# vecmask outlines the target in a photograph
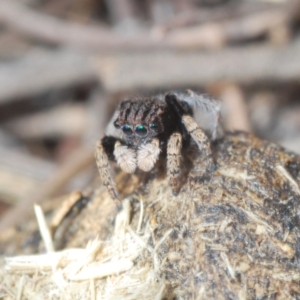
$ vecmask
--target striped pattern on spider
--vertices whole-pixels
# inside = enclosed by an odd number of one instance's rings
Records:
[[[121,204],[116,189],[116,185],[110,171],[109,160],[115,161],[124,172],[131,173],[135,172],[137,168],[145,172],[151,171],[159,159],[165,159],[169,182],[174,195],[179,192],[180,185],[179,180],[181,172],[181,155],[183,147],[189,147],[193,140],[206,157],[208,169],[213,169],[214,164],[210,145],[210,141],[216,139],[220,128],[220,112],[221,104],[219,100],[188,90],[184,92],[171,92],[151,97],[142,97],[122,100],[107,128],[106,134],[98,143],[96,149],[96,161],[99,171],[101,180],[108,190],[111,197],[119,205]]]

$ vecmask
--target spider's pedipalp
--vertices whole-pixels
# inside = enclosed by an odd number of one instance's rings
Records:
[[[208,138],[204,132],[192,117],[188,115],[184,115],[183,117],[182,115],[182,120],[188,132],[196,143],[201,151],[204,151],[207,161],[208,165],[207,163],[208,168],[213,168],[214,164],[212,154],[210,143],[210,142]]]
[[[117,163],[124,172],[129,173],[134,173],[136,169],[137,163],[136,156],[136,152],[131,148],[125,145],[122,145],[120,141],[116,141],[114,149],[114,155],[117,162]]]
[[[118,197],[118,195],[116,189],[116,185],[114,181],[111,176],[109,162],[107,154],[105,152],[104,148],[102,144],[102,140],[97,143],[95,155],[96,161],[96,162],[99,172],[101,180],[103,184],[107,189],[112,199],[116,202],[119,207],[121,206],[121,203]]]
[[[155,138],[149,143],[140,145],[137,152],[137,164],[140,169],[146,172],[149,172],[154,166],[159,157],[159,155],[161,151],[159,145],[159,139]]]
[[[176,132],[171,135],[171,136],[168,142],[167,147],[167,175],[169,179],[169,182],[173,192],[173,194],[177,195],[179,191],[179,187],[180,183],[179,181],[180,173],[180,161],[181,155],[182,141],[182,137],[180,133]]]

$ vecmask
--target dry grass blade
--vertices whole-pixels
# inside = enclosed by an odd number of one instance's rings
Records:
[[[34,207],[35,214],[38,222],[40,233],[44,242],[46,250],[48,253],[54,251],[54,247],[50,231],[47,225],[46,220],[41,207],[40,206],[35,204]]]

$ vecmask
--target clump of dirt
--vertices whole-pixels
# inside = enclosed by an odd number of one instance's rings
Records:
[[[148,181],[146,191],[139,190],[126,196],[123,209],[119,213],[103,188],[91,191],[86,197],[90,202],[77,215],[66,217],[67,226],[61,225],[54,238],[54,244],[59,245],[63,250],[38,255],[14,256],[6,259],[0,274],[1,287],[0,292],[4,299],[11,299],[17,295],[32,299],[40,297],[44,299],[79,299],[83,297],[94,299],[175,299],[259,299],[294,299],[300,296],[299,242],[300,238],[298,209],[300,202],[300,157],[272,143],[261,140],[250,134],[235,132],[213,143],[213,152],[217,167],[209,173],[204,170],[205,158],[201,153],[196,156],[186,181],[177,197],[173,196],[166,178],[155,178]],[[13,233],[1,234],[2,248],[16,250]],[[28,246],[28,237],[34,226],[19,234],[19,245]],[[35,249],[32,245],[29,252],[34,253],[41,247],[37,242]],[[126,181],[128,186],[137,182],[135,178]],[[119,180],[123,180],[125,176],[118,176]]]

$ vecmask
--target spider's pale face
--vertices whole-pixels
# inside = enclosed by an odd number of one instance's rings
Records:
[[[163,125],[161,119],[165,109],[165,105],[163,102],[152,99],[146,99],[142,101],[140,100],[125,100],[121,102],[118,116],[114,123],[114,126],[122,131],[125,139],[130,142],[134,144],[138,144],[146,142],[150,140],[157,135],[163,131]]]

